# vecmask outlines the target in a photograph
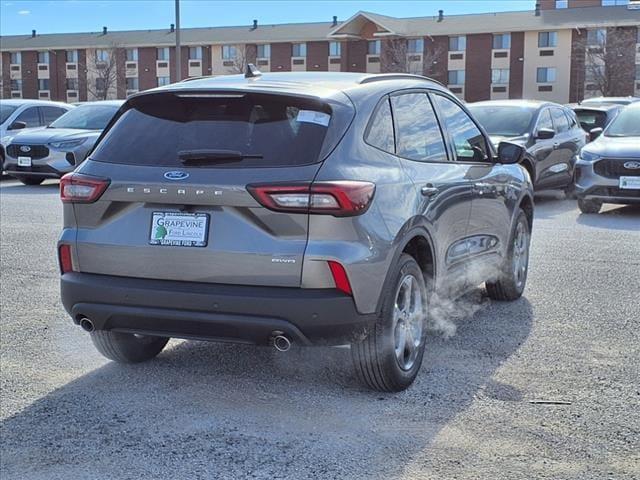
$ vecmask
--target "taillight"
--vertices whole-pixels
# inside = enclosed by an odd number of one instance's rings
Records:
[[[360,181],[329,181],[315,183],[286,185],[280,184],[248,185],[247,189],[258,202],[265,207],[274,211],[296,213],[328,214],[338,217],[356,216],[366,212],[373,198],[375,190],[375,183]]]
[[[71,250],[71,246],[63,244],[59,246],[58,252],[59,264],[61,273],[64,274],[73,271],[72,256]]]
[[[351,286],[346,272],[343,266],[339,263],[335,261],[327,261],[332,274],[336,288],[344,293],[351,296],[352,292]]]
[[[60,181],[60,193],[62,202],[81,203],[92,203],[99,199],[110,184],[110,180],[105,178],[95,177],[83,174],[71,172],[63,176]]]

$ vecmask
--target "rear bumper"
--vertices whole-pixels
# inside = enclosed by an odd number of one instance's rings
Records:
[[[317,344],[340,345],[362,336],[375,320],[375,315],[362,315],[357,312],[352,298],[334,289],[312,289],[244,286],[182,282],[119,277],[82,273],[68,273],[61,276],[61,295],[64,306],[76,324],[83,316],[91,319],[96,329],[158,335],[162,336],[266,345],[270,343],[274,331],[282,332],[294,342],[305,345]]]

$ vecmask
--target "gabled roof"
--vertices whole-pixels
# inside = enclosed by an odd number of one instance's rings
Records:
[[[347,20],[334,28],[329,32],[328,36],[336,38],[341,38],[358,37],[361,30],[365,23],[370,22],[375,24],[379,30],[374,36],[399,35],[404,35],[406,27],[406,19],[396,18],[364,11],[359,11]]]

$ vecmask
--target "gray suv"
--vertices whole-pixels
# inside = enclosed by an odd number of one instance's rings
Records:
[[[280,73],[260,75],[249,70],[247,75],[196,79],[140,93],[127,100],[84,163],[61,180],[61,197],[64,204],[64,228],[58,244],[63,304],[76,324],[90,332],[94,344],[103,355],[118,362],[140,362],[158,355],[170,337],[269,345],[284,351],[292,344],[349,345],[358,375],[371,389],[398,392],[413,383],[421,364],[429,321],[429,303],[446,294],[449,298],[485,281],[490,297],[501,300],[516,300],[525,288],[533,210],[532,185],[519,162],[524,149],[504,141],[496,153],[487,135],[450,91],[425,77],[406,75],[378,75],[347,73]]]

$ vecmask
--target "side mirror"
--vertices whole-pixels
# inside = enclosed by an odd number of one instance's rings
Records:
[[[19,121],[14,121],[9,127],[8,129],[11,130],[16,130],[23,129],[27,127],[27,125],[25,122]]]
[[[603,128],[599,127],[595,128],[594,128],[589,131],[589,135],[590,141],[593,141],[599,137],[603,132]]]
[[[551,129],[547,128],[542,128],[537,131],[537,132],[535,136],[536,139],[542,140],[546,140],[554,138],[555,134],[555,131]]]
[[[501,141],[498,146],[498,154],[497,159],[499,163],[504,164],[515,164],[519,163],[522,159],[525,153],[525,148],[518,144],[506,141]]]

